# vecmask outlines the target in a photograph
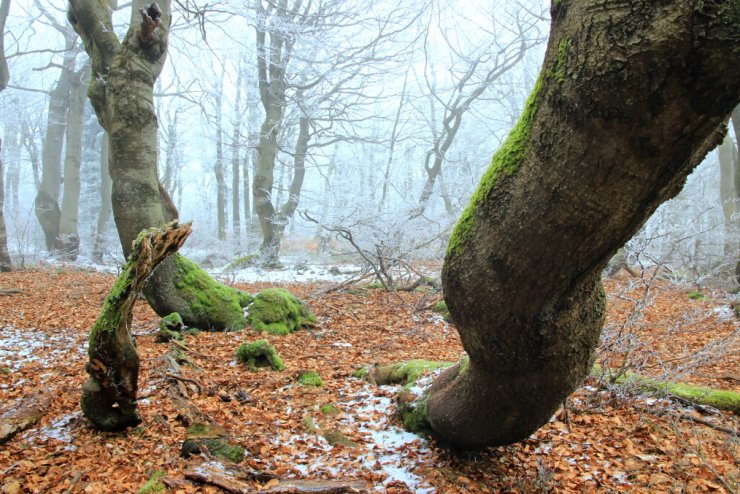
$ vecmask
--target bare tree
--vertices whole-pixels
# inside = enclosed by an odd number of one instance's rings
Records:
[[[439,64],[431,50],[429,38],[432,34],[434,19],[431,15],[424,39],[424,69],[422,74],[431,109],[431,147],[426,153],[424,159],[425,182],[417,206],[412,213],[412,218],[423,214],[431,198],[436,182],[440,178],[445,158],[459,132],[465,115],[470,112],[474,105],[495,87],[497,81],[520,62],[528,50],[546,39],[539,31],[540,16],[531,13],[517,4],[507,6],[482,16],[485,20],[480,27],[486,37],[481,45],[469,47],[459,47],[461,34],[456,32],[454,39],[442,28],[436,34],[441,37],[454,58],[447,70],[451,83],[440,82],[434,74],[439,71]],[[438,123],[436,116],[438,106],[443,116]],[[450,214],[450,205],[446,204]]]

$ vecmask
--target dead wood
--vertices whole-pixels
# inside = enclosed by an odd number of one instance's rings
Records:
[[[20,403],[12,406],[0,416],[0,444],[4,443],[18,433],[27,429],[35,424],[39,419],[45,415],[51,403],[51,393],[47,390],[40,390],[35,393],[21,399]]]
[[[268,481],[269,488],[259,490],[263,492],[277,494],[338,494],[367,493],[371,491],[373,486],[370,482],[364,480],[350,479],[313,480],[280,478],[272,476],[264,472],[241,466],[224,464],[211,458],[193,465],[185,471],[185,477],[193,481],[216,486],[227,492],[237,494],[243,494],[255,492],[254,481],[263,482]]]
[[[26,293],[25,291],[17,289],[0,289],[0,296],[7,296],[17,294]]]

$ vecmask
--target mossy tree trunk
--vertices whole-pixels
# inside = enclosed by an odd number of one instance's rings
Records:
[[[132,243],[138,232],[153,226],[160,226],[178,213],[159,183],[157,169],[157,121],[153,99],[153,86],[161,71],[165,60],[171,16],[169,0],[148,4],[140,0],[133,1],[130,25],[123,42],[118,39],[113,28],[111,2],[104,0],[69,0],[68,18],[83,41],[92,66],[88,95],[100,122],[109,137],[109,169],[112,182],[112,201],[114,218],[125,257],[130,254]],[[188,326],[210,329],[241,328],[245,323],[240,304],[241,292],[219,284],[197,266],[178,254],[164,261],[145,287],[144,292],[151,306],[161,316],[178,311]]]
[[[136,408],[136,397],[138,382],[139,359],[130,331],[134,304],[147,278],[161,261],[181,247],[191,231],[190,224],[180,225],[175,221],[162,229],[153,228],[142,232],[134,243],[128,260],[105,301],[102,310],[90,332],[88,352],[89,360],[87,368],[90,378],[83,387],[81,406],[84,414],[99,429],[109,431],[121,430],[137,424],[140,420]]]
[[[541,74],[521,118],[493,159],[470,203],[455,227],[446,255],[443,273],[445,299],[471,361],[447,370],[434,382],[424,399],[427,419],[435,434],[462,448],[505,444],[523,440],[547,421],[559,405],[589,373],[604,317],[605,298],[599,275],[611,257],[640,227],[661,203],[679,192],[687,175],[722,138],[726,120],[740,97],[740,0],[722,2],[557,0],[553,2],[551,34]]]

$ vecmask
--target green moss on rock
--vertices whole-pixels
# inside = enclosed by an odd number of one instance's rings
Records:
[[[319,387],[323,386],[323,380],[317,372],[313,371],[305,371],[300,373],[298,377],[298,381],[301,385]]]
[[[252,296],[245,292],[218,283],[195,263],[178,254],[173,257],[178,273],[176,287],[181,296],[189,303],[195,319],[214,321],[224,321],[225,328],[229,330],[238,330],[244,328],[247,324],[247,320],[243,314],[243,308],[252,303]]]
[[[264,331],[273,335],[286,335],[295,331],[304,326],[308,327],[313,325],[317,322],[309,307],[287,290],[280,288],[269,288],[258,293],[248,307],[248,321],[255,330]]]
[[[239,269],[246,267],[255,266],[259,264],[260,258],[260,254],[250,254],[238,258],[233,261],[226,266],[225,271],[231,271]]]
[[[285,369],[285,365],[273,346],[266,340],[262,339],[251,343],[246,343],[239,346],[236,352],[236,356],[238,361],[247,365],[250,370],[254,371],[261,367],[270,367],[276,371],[281,371]]]

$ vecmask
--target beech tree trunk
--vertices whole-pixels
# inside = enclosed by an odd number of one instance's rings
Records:
[[[80,170],[82,158],[82,146],[83,122],[86,99],[87,81],[90,75],[90,66],[87,62],[80,71],[74,73],[70,81],[70,88],[66,132],[66,145],[64,163],[64,189],[60,213],[59,230],[56,247],[63,257],[68,260],[76,261],[79,251],[78,217],[80,194]]]
[[[550,40],[540,76],[520,119],[497,153],[451,237],[443,269],[444,297],[470,359],[444,372],[429,389],[421,408],[435,434],[464,449],[522,441],[544,424],[589,372],[604,318],[605,298],[599,275],[610,258],[640,227],[661,203],[679,192],[688,174],[722,139],[729,114],[740,98],[740,0],[720,2],[557,0],[553,2]]]
[[[101,204],[97,222],[96,233],[92,256],[95,262],[102,262],[103,260],[105,237],[112,209],[111,196],[111,180],[109,172],[109,141],[107,133],[104,131],[101,137],[100,148],[100,172],[101,180],[100,184]]]
[[[146,4],[140,0],[133,1],[131,20],[126,36],[121,43],[113,29],[110,4],[104,0],[69,0],[68,18],[83,41],[92,66],[88,95],[99,120],[109,137],[109,168],[112,181],[112,200],[114,217],[124,255],[129,257],[133,241],[141,230],[164,225],[166,219],[178,216],[174,206],[157,179],[157,122],[153,99],[153,86],[161,71],[165,60],[171,15],[169,0]],[[144,293],[155,312],[162,316],[178,311],[186,325],[203,329],[240,329],[246,325],[242,305],[247,299],[241,291],[217,283],[194,263],[177,254],[162,262],[145,287]]]
[[[42,152],[42,172],[41,181],[35,200],[35,213],[44,233],[47,251],[51,253],[56,250],[59,232],[61,212],[59,204],[62,176],[62,152],[65,133],[71,81],[74,73],[75,55],[74,50],[69,50],[65,54],[60,78],[50,93],[46,132]],[[65,37],[67,44],[71,46],[69,40]]]
[[[0,159],[0,272],[8,272],[12,270],[12,265],[7,245],[7,234],[4,216],[4,204],[5,200],[4,195],[3,178],[4,174],[2,157]],[[0,141],[0,151],[2,147],[2,141]]]

